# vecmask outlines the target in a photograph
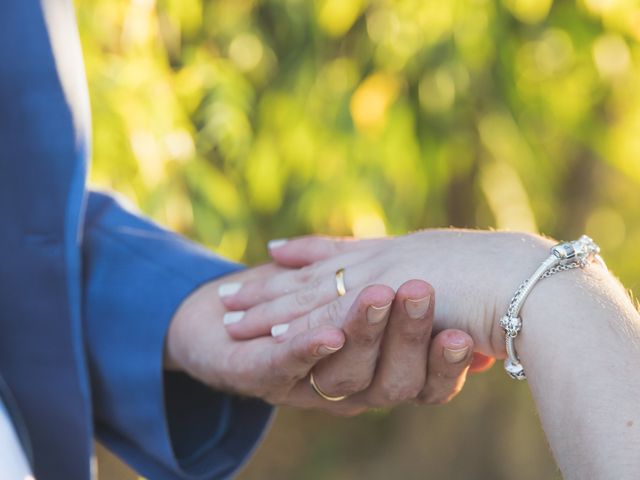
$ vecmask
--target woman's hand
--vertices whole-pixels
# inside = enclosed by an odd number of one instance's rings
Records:
[[[222,319],[225,309],[218,299],[217,293],[222,283],[235,282],[247,283],[264,281],[287,271],[271,264],[241,272],[205,285],[191,295],[178,310],[171,324],[167,342],[166,367],[182,370],[214,388],[262,398],[271,404],[323,409],[339,415],[353,415],[373,407],[387,407],[408,401],[437,404],[447,402],[461,390],[472,357],[473,341],[465,332],[445,330],[431,340],[434,299],[433,289],[423,281],[409,281],[396,292],[384,285],[374,285],[361,290],[353,299],[338,326],[326,324],[288,335],[286,341],[276,340],[269,336],[247,340],[232,340],[225,330]],[[350,395],[346,400],[330,403],[314,392],[309,382],[309,374],[312,369],[318,386],[329,396]]]
[[[297,270],[286,271],[272,277],[238,284],[222,289],[236,292],[223,298],[225,305],[239,321],[226,325],[230,335],[237,339],[250,338],[266,334],[275,326],[274,333],[281,333],[284,328],[276,326],[285,323],[289,325],[281,338],[288,339],[302,331],[322,325],[340,325],[350,305],[363,288],[373,283],[382,283],[396,289],[409,278],[427,280],[438,293],[438,307],[435,317],[435,331],[454,328],[469,332],[474,340],[477,351],[492,357],[504,357],[502,332],[494,327],[515,289],[547,255],[551,241],[529,234],[450,230],[433,230],[420,232],[401,237],[375,240],[341,240],[319,237],[306,237],[272,245],[271,254],[278,263],[290,267],[303,267]],[[336,294],[335,271],[344,268],[347,294],[339,299]]]

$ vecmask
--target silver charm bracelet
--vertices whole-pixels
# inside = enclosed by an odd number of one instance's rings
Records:
[[[506,372],[512,379],[525,380],[526,376],[515,349],[515,340],[522,328],[522,321],[520,313],[525,301],[537,282],[556,273],[576,268],[583,268],[594,259],[605,265],[599,255],[600,249],[594,241],[585,234],[577,240],[558,244],[552,247],[550,255],[530,277],[522,283],[513,296],[506,313],[499,321],[500,327],[504,330],[507,355],[504,365]]]

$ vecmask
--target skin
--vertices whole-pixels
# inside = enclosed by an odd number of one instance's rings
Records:
[[[287,338],[273,339],[270,335],[247,339],[232,338],[223,325],[222,318],[227,311],[217,294],[221,284],[231,282],[266,282],[270,278],[285,273],[287,269],[272,264],[244,271],[204,285],[185,300],[172,319],[167,338],[165,357],[165,368],[181,370],[217,390],[261,398],[272,404],[321,409],[337,415],[355,415],[370,408],[387,407],[410,401],[433,404],[446,403],[460,391],[473,358],[473,342],[470,336],[462,331],[446,330],[431,338],[435,297],[432,287],[424,281],[417,280],[406,282],[395,291],[384,285],[370,285],[349,298],[349,305],[339,320],[340,326],[326,324],[287,334]],[[323,391],[331,395],[350,395],[348,399],[340,402],[330,402],[317,395],[308,383],[311,369]],[[417,314],[415,307],[409,315],[406,304],[413,300],[425,301],[428,307]],[[475,370],[488,369],[491,361],[476,360]],[[378,322],[372,325],[368,317],[371,307],[376,307]],[[404,364],[420,362],[411,372],[406,372]],[[448,351],[465,353],[452,362]]]
[[[527,300],[521,313],[524,325],[516,344],[547,438],[564,477],[571,479],[640,479],[640,410],[637,400],[640,396],[640,314],[622,286],[600,265],[593,263],[585,268],[561,272],[538,283]],[[339,264],[346,265],[347,286],[355,296],[367,282],[380,281],[392,286],[407,277],[428,278],[438,292],[438,309],[433,328],[463,328],[470,332],[478,349],[490,356],[504,358],[504,334],[496,326],[517,286],[532,273],[549,254],[550,240],[531,235],[447,230],[421,232],[404,237],[365,243],[341,241],[315,237],[290,241],[271,252],[280,264],[295,266],[310,264],[306,273],[312,284]],[[249,313],[257,307],[267,311],[286,310],[291,295],[309,284],[288,285],[289,271],[264,282],[262,291],[255,281],[241,288],[235,297],[224,300],[230,308],[247,309],[246,324],[233,325],[233,335],[246,336],[247,332],[261,331],[270,319],[252,317]],[[288,335],[333,322],[326,314],[326,302],[341,302],[325,297],[324,285],[319,284],[314,287],[318,293],[308,304],[308,312],[290,319]],[[261,292],[260,303],[254,303],[256,292]],[[339,305],[330,309],[340,312],[343,307]]]
[[[300,332],[319,325],[330,324],[339,326],[354,299],[368,284],[381,283],[397,289],[408,277],[428,281],[438,293],[438,307],[435,317],[435,333],[450,328],[468,332],[475,339],[475,350],[489,357],[502,357],[504,353],[500,332],[496,331],[496,338],[479,329],[493,324],[499,312],[503,312],[516,286],[539,266],[538,258],[544,258],[553,242],[532,235],[452,230],[435,230],[389,239],[358,241],[338,241],[317,237],[291,241],[270,252],[277,262],[288,267],[306,265],[298,270],[288,270],[271,277],[243,283],[241,288],[235,295],[222,299],[227,309],[246,312],[241,321],[227,327],[229,335],[240,340],[267,334],[275,324],[289,323],[289,329],[282,339],[288,339]],[[333,274],[338,268],[345,268],[347,295],[336,299]]]

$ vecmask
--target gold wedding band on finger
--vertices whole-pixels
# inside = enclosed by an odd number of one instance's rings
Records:
[[[347,398],[347,395],[337,396],[330,396],[323,392],[317,384],[312,371],[310,373],[309,378],[309,382],[311,386],[315,392],[317,394],[324,399],[331,402],[338,402],[343,400]]]
[[[344,277],[344,268],[340,268],[340,269],[336,271],[335,276],[336,281],[336,285],[338,296],[344,296],[346,293],[346,289]]]

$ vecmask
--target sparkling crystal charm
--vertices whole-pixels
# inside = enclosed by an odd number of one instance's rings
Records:
[[[552,248],[552,254],[559,259],[561,263],[565,263],[576,262],[583,266],[593,257],[600,253],[600,248],[591,238],[586,235],[582,235],[579,239],[574,241],[561,243]]]
[[[522,322],[520,317],[514,317],[506,315],[500,319],[499,323],[500,327],[504,330],[507,336],[512,337],[517,336],[520,331],[522,327]]]

